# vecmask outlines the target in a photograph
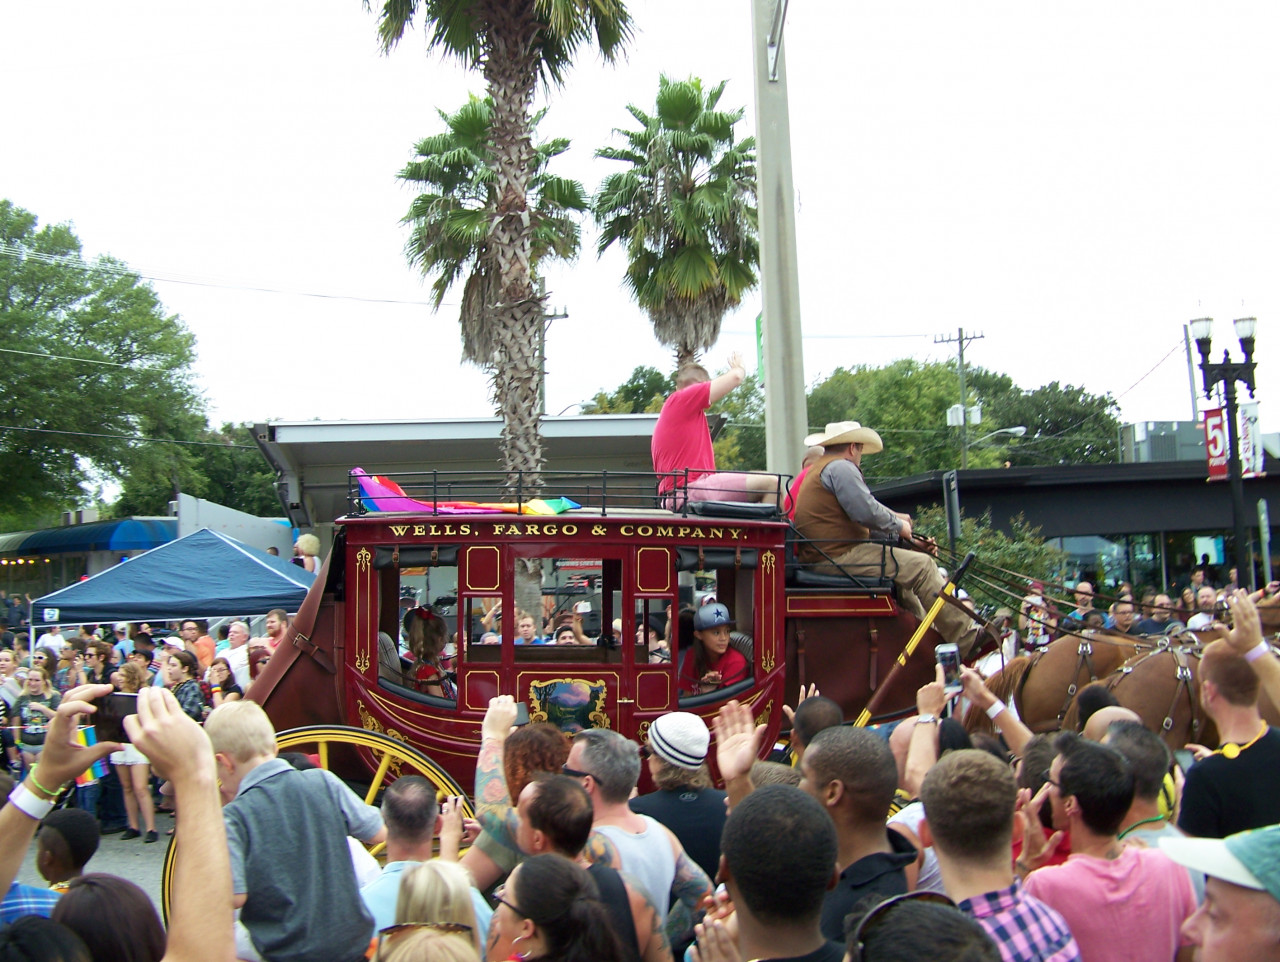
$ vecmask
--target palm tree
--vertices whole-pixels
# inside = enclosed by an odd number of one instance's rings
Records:
[[[537,166],[533,137],[532,103],[539,77],[549,86],[560,85],[578,47],[591,40],[606,59],[612,62],[630,35],[632,24],[622,0],[383,0],[377,28],[384,53],[394,48],[419,12],[429,33],[428,45],[459,58],[468,68],[481,68],[492,103],[488,157],[493,176],[486,242],[466,286],[472,320],[463,317],[465,357],[491,371],[494,397],[504,421],[501,444],[503,465],[511,485],[521,471],[525,487],[535,486],[543,461],[538,421],[542,372],[538,351],[543,325],[542,303],[533,286],[534,225],[527,192]]]
[[[615,129],[629,144],[625,149],[600,148],[596,156],[629,164],[629,168],[605,178],[595,199],[594,215],[602,230],[597,253],[602,253],[617,241],[625,245],[629,261],[625,280],[639,306],[649,315],[659,342],[675,349],[678,367],[716,342],[725,313],[757,284],[758,247],[754,137],[734,142],[734,128],[745,112],[716,110],[725,82],[704,93],[701,80],[674,81],[663,75],[660,79],[654,116],[631,104],[627,109],[641,126],[639,130]]]
[[[495,175],[491,163],[492,101],[472,95],[454,114],[438,109],[447,131],[423,139],[416,146],[416,156],[398,174],[400,180],[423,187],[402,222],[412,226],[405,253],[411,264],[432,278],[433,307],[438,310],[449,289],[460,280],[465,280],[460,317],[465,359],[483,365],[493,356],[501,332],[486,305],[491,276],[490,231],[495,200]],[[589,206],[581,183],[548,174],[548,162],[568,150],[569,140],[561,138],[534,146],[534,169],[527,188],[531,233],[530,270],[534,271],[545,256],[572,260],[580,247],[580,226],[572,212],[585,212]],[[532,123],[536,128],[546,111],[535,114]]]

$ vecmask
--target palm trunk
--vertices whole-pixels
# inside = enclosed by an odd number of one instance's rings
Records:
[[[479,5],[477,20],[488,24],[484,40],[484,74],[493,104],[491,140],[496,172],[494,222],[489,245],[496,265],[498,302],[487,306],[496,322],[493,381],[495,400],[503,417],[502,462],[509,486],[527,492],[538,491],[543,463],[538,404],[543,373],[538,362],[537,345],[543,319],[541,301],[534,292],[530,267],[531,245],[527,190],[536,156],[532,144],[531,113],[538,66],[530,47],[538,29],[532,0],[490,0]]]

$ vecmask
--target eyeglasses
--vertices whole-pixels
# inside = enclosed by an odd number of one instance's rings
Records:
[[[493,893],[493,897],[495,901],[507,907],[513,912],[523,918],[528,918],[527,914],[522,911],[517,905],[505,899],[505,884],[494,889]]]
[[[1047,768],[1040,774],[1043,781],[1061,790],[1061,783],[1051,777],[1051,768]]]
[[[375,955],[380,951],[384,942],[389,944],[402,935],[415,930],[426,929],[433,930],[448,934],[456,934],[469,936],[472,931],[472,927],[463,923],[449,922],[413,922],[396,924],[382,929],[377,933],[377,945]]]
[[[639,755],[642,760],[646,760],[653,755],[653,750],[647,743],[639,746]]]
[[[574,769],[566,765],[562,765],[562,773],[569,776],[578,778],[589,777],[594,777],[591,773]]]
[[[863,962],[865,937],[885,921],[890,913],[903,902],[917,900],[955,908],[955,902],[943,895],[928,891],[916,891],[889,898],[873,908],[863,917],[848,940],[849,962]]]

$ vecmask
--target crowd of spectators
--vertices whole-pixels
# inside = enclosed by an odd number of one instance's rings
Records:
[[[355,962],[359,960],[542,960],[742,962],[746,960],[938,962],[1280,959],[1280,734],[1261,720],[1259,697],[1280,700],[1280,661],[1264,641],[1254,601],[1238,591],[1226,597],[1235,627],[1203,652],[1198,698],[1222,737],[1183,771],[1160,736],[1115,705],[1080,711],[1083,731],[1034,736],[968,667],[962,673],[963,696],[994,720],[998,737],[971,736],[947,716],[956,698],[940,677],[919,689],[915,716],[869,730],[845,725],[839,707],[810,687],[792,711],[791,764],[760,761],[766,731],[749,706],[730,700],[715,714],[711,732],[700,715],[674,711],[652,720],[639,744],[605,728],[569,736],[546,723],[517,726],[517,702],[510,695],[492,698],[480,732],[474,798],[438,797],[435,784],[411,773],[392,780],[375,807],[304,757],[278,757],[273,725],[256,702],[230,694],[239,658],[219,658],[216,641],[202,663],[197,623],[155,655],[138,630],[122,630],[123,664],[106,638],[85,643],[86,662],[65,692],[29,683],[45,674],[24,650],[0,652],[0,663],[27,668],[22,695],[43,705],[18,732],[21,772],[0,815],[0,960]],[[136,883],[91,870],[103,827],[74,780],[113,756],[127,769],[131,752],[142,758],[180,812],[168,928]],[[84,740],[79,728],[117,687],[137,689],[137,714],[124,719],[128,743]],[[154,782],[131,773],[133,832],[143,831]],[[35,862],[48,888],[17,883],[18,868],[34,840]],[[272,648],[246,640],[233,624],[226,648]],[[372,863],[363,846],[383,844],[387,863]]]

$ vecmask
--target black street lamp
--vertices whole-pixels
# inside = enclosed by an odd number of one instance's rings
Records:
[[[1214,387],[1220,383],[1224,386],[1227,406],[1228,468],[1232,500],[1236,566],[1240,586],[1253,585],[1254,571],[1245,531],[1245,510],[1237,424],[1238,413],[1236,387],[1237,381],[1247,386],[1251,399],[1255,389],[1254,376],[1256,367],[1253,357],[1255,342],[1256,317],[1239,318],[1233,322],[1244,356],[1244,361],[1232,361],[1229,350],[1224,349],[1222,362],[1214,363],[1209,360],[1213,322],[1211,318],[1199,318],[1190,322],[1190,328],[1201,358],[1199,366],[1202,373],[1204,396],[1210,399]]]

